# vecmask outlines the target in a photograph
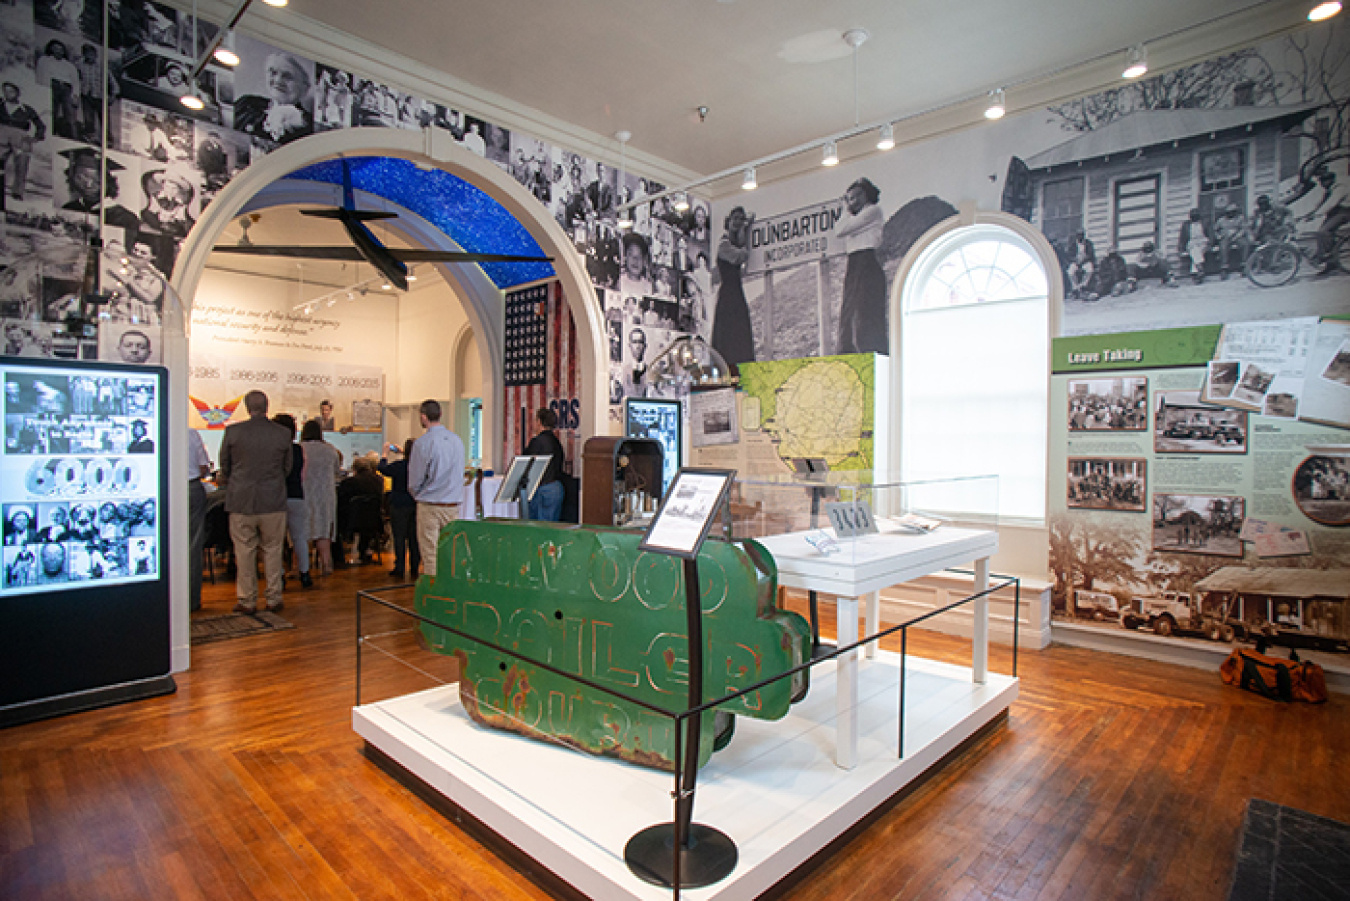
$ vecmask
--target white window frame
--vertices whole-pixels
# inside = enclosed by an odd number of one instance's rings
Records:
[[[1049,339],[1058,333],[1063,301],[1063,283],[1055,252],[1043,234],[1022,219],[1004,213],[979,213],[967,207],[961,214],[934,227],[918,241],[906,256],[896,277],[891,306],[891,345],[899,350],[891,377],[892,395],[896,400],[891,429],[894,438],[887,465],[891,472],[907,475],[903,453],[906,424],[903,407],[905,372],[903,356],[905,325],[909,315],[927,315],[927,311],[909,312],[906,301],[911,293],[921,291],[922,282],[937,266],[938,262],[959,244],[993,234],[1020,247],[1039,262],[1045,274],[1047,289],[1045,300],[1046,331],[1043,364],[1044,398],[1038,418],[1045,449],[1039,474],[1041,502],[1039,515],[1014,515],[999,513],[996,520],[1002,524],[1044,527],[1048,510],[1048,439]],[[991,442],[997,439],[997,426],[991,426],[987,433]],[[995,301],[986,305],[992,308],[1005,304]]]

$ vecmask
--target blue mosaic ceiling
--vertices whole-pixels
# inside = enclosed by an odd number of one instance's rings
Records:
[[[356,157],[345,160],[350,167],[353,188],[381,197],[422,217],[440,230],[465,251],[544,256],[544,252],[525,228],[492,197],[454,175],[439,169],[425,170],[406,160],[383,157]],[[525,283],[551,277],[555,274],[553,264],[541,263],[478,263],[497,288],[504,290]],[[330,160],[306,167],[289,174],[287,178],[321,182],[341,186],[343,160]]]

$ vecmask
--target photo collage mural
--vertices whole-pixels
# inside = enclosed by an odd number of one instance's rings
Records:
[[[317,132],[346,127],[442,128],[463,147],[495,163],[532,193],[571,237],[586,261],[610,334],[610,401],[647,391],[643,376],[650,361],[679,334],[711,334],[711,253],[708,203],[692,198],[692,208],[678,212],[666,199],[635,208],[632,229],[618,228],[618,207],[664,186],[595,160],[342,69],[286,52],[240,34],[234,40],[241,64],[233,70],[211,63],[199,81],[206,109],[189,115],[178,101],[195,61],[218,27],[202,19],[195,24],[189,14],[149,0],[109,0],[108,83],[104,86],[101,1],[14,0],[0,4],[0,78],[5,84],[0,116],[0,156],[4,159],[3,226],[0,230],[0,264],[55,245],[84,244],[97,227],[99,201],[106,202],[105,246],[144,261],[168,278],[184,239],[211,200],[240,170],[277,147]],[[117,347],[116,341],[66,339],[64,309],[57,303],[19,303],[28,286],[0,287],[0,298],[15,296],[0,312],[19,323],[8,338],[14,353],[101,359]],[[129,323],[149,326],[157,353],[161,297],[144,290],[143,307]],[[98,180],[104,91],[108,100],[108,176],[101,192]],[[43,285],[43,296],[70,297],[71,285]]]
[[[1350,360],[1350,320],[1303,317],[1214,326],[1056,339],[1051,391],[1050,562],[1054,618],[1084,628],[1222,644],[1257,641],[1340,656],[1350,653]]]

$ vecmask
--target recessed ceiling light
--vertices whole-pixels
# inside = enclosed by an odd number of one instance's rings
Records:
[[[1307,18],[1311,21],[1322,21],[1330,18],[1341,12],[1342,8],[1342,3],[1337,0],[1330,0],[1330,2],[1322,2],[1309,11]]]

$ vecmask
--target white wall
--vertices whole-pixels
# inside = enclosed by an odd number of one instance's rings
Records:
[[[191,349],[193,358],[249,356],[294,360],[339,361],[355,366],[379,366],[385,374],[386,438],[397,443],[421,433],[414,407],[426,398],[483,397],[480,354],[463,305],[452,287],[439,277],[425,277],[407,294],[370,293],[353,301],[342,299],[307,316],[293,310],[299,302],[326,296],[332,288],[272,277],[240,274],[209,267],[203,275],[192,309],[196,312]],[[249,330],[247,322],[285,323],[281,332]]]
[[[293,280],[239,273],[212,268],[206,269],[192,303],[191,355],[247,356],[310,361],[341,359],[360,365],[384,366],[387,375],[397,349],[397,301],[396,297],[369,295],[350,302],[343,299],[331,307],[322,307],[309,316],[295,310],[295,304],[327,295],[332,288]],[[250,322],[260,326],[256,331],[249,327]]]
[[[468,321],[464,308],[448,285],[438,278],[427,280],[428,284],[404,295],[399,299],[397,353],[389,355],[388,372],[393,376],[388,383],[386,402],[392,404],[416,404],[427,398],[450,398],[457,364],[454,358],[456,340]]]

